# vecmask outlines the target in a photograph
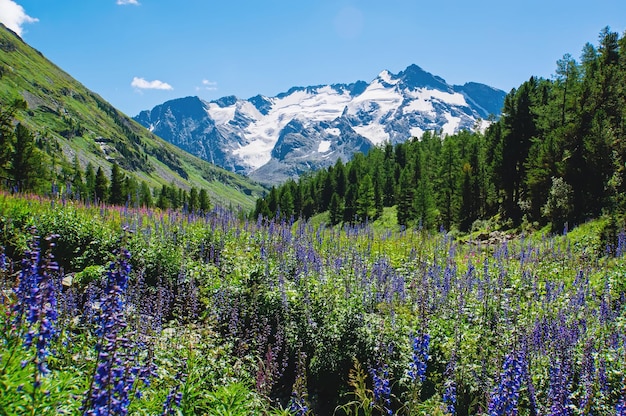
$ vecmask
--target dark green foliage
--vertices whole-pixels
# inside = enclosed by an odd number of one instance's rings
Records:
[[[96,184],[96,173],[93,165],[90,161],[86,166],[85,175],[85,189],[86,195],[85,193],[84,199],[88,200],[93,201],[95,196]]]
[[[331,225],[335,225],[340,223],[343,218],[343,202],[340,196],[336,192],[332,195],[329,207],[329,220]]]
[[[144,207],[149,208],[153,206],[153,202],[152,195],[151,191],[148,185],[145,181],[142,181],[140,191],[140,198],[139,202],[142,207]]]
[[[189,195],[188,210],[191,212],[195,212],[199,207],[198,190],[194,187],[192,187]]]
[[[394,146],[388,143],[373,149],[366,155],[358,154],[345,165],[340,160],[331,168],[289,183],[290,192],[296,194],[304,188],[312,195],[322,195],[315,212],[330,211],[330,223],[361,221],[378,217],[384,208],[396,205],[398,225],[457,228],[467,232],[476,220],[490,218],[499,213],[504,225],[553,223],[555,231],[568,221],[578,223],[606,212],[621,213],[626,211],[626,73],[626,39],[606,28],[600,32],[598,47],[588,44],[584,46],[580,64],[567,54],[557,61],[556,74],[550,79],[532,77],[507,95],[501,119],[493,119],[484,133],[461,132],[445,136],[433,131]],[[270,214],[275,214],[282,187],[265,197]],[[559,195],[567,195],[567,200],[558,202]]]
[[[120,169],[119,165],[117,163],[113,163],[111,171],[111,179],[109,193],[109,203],[115,205],[121,205],[125,202],[124,185],[124,176]]]
[[[15,129],[15,140],[14,149],[10,172],[15,186],[21,191],[31,191],[35,190],[37,185],[45,176],[43,169],[43,155],[35,146],[34,136],[29,129],[20,123],[18,123]]]
[[[95,185],[94,190],[95,196],[98,201],[103,202],[108,201],[109,182],[102,168],[98,167],[95,178]]]

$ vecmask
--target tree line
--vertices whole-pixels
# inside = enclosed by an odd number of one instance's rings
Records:
[[[556,231],[567,222],[578,222],[606,213],[622,213],[626,207],[626,39],[606,27],[600,32],[598,45],[585,44],[579,62],[568,53],[558,60],[555,74],[549,79],[533,77],[507,94],[500,119],[490,119],[490,126],[483,132],[462,131],[452,135],[443,135],[439,132],[426,132],[422,136],[394,145],[387,143],[373,149],[367,155],[359,154],[345,164],[340,160],[333,166],[273,188],[265,197],[257,201],[254,216],[308,217],[327,210],[332,224],[373,220],[381,215],[384,207],[396,207],[399,225],[470,229],[474,221],[498,215],[515,226],[525,221],[542,224],[551,223]]]
[[[61,194],[65,197],[87,202],[106,203],[113,205],[127,205],[135,207],[158,207],[162,209],[185,209],[189,212],[209,212],[211,205],[207,190],[193,187],[189,190],[178,187],[173,183],[154,190],[144,181],[139,182],[133,175],[126,175],[117,162],[112,162],[109,175],[102,166],[96,167],[89,161],[83,170],[76,154],[72,163],[68,163],[63,155],[56,155],[60,150],[47,139],[34,134],[28,127],[21,123],[14,124],[16,113],[26,109],[26,102],[18,99],[8,105],[0,107],[0,180],[3,188],[16,192],[50,193]]]

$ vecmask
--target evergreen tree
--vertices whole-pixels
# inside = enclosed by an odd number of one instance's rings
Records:
[[[207,190],[203,188],[199,192],[199,207],[200,211],[204,213],[208,213],[210,211],[211,207],[210,201]]]
[[[343,217],[344,222],[353,223],[356,221],[357,213],[358,186],[358,184],[354,183],[350,183],[347,188],[344,200],[344,204]]]
[[[151,208],[153,206],[153,202],[152,193],[150,189],[148,184],[144,181],[141,182],[140,195],[139,204],[143,207],[147,208]]]
[[[96,195],[96,173],[93,165],[90,161],[86,166],[85,173],[85,191],[86,193],[84,197],[85,200],[93,201]]]
[[[444,141],[442,149],[441,162],[439,173],[438,192],[441,200],[439,204],[442,218],[442,224],[444,228],[449,230],[453,224],[457,223],[459,208],[459,179],[461,170],[459,164],[459,156],[457,148],[456,137],[448,137]]]
[[[336,162],[333,170],[335,190],[340,197],[344,197],[347,189],[347,181],[345,169],[342,160],[339,158]]]
[[[124,189],[124,175],[121,170],[118,164],[114,162],[112,165],[111,174],[110,186],[109,191],[109,203],[113,205],[123,205],[126,201]]]
[[[198,190],[194,187],[192,187],[189,194],[188,210],[192,213],[196,212],[199,208],[199,199]]]
[[[163,184],[160,192],[159,193],[156,204],[157,207],[163,210],[171,207],[170,192],[170,191],[167,185]]]
[[[333,167],[330,167],[327,173],[322,173],[322,188],[320,204],[319,211],[324,211],[328,209],[332,196],[336,191],[336,185],[334,179]]]
[[[15,184],[20,191],[33,191],[43,175],[43,167],[42,156],[40,152],[36,147],[34,137],[28,128],[20,123],[18,123],[15,129],[15,144],[11,166],[11,175]]]
[[[408,227],[414,218],[413,203],[415,192],[415,185],[413,182],[413,174],[409,167],[405,167],[401,172],[398,187],[397,220],[397,224]]]
[[[294,201],[292,192],[290,187],[283,187],[280,196],[279,207],[281,215],[284,219],[288,219],[294,215]]]
[[[94,188],[95,196],[98,202],[108,202],[108,195],[109,185],[108,180],[102,168],[99,165],[95,178],[95,184]]]
[[[329,206],[329,220],[331,225],[335,225],[340,223],[343,218],[343,205],[342,200],[338,193],[334,192],[332,196]]]
[[[126,176],[124,180],[123,189],[124,199],[126,203],[133,207],[138,207],[140,204],[140,185],[134,177],[130,176]]]
[[[269,218],[273,216],[273,214],[270,210],[268,205],[266,199],[262,198],[258,198],[255,205],[255,209],[254,213],[256,218],[260,216],[264,217],[265,218]]]
[[[85,199],[87,195],[86,186],[84,181],[83,176],[78,157],[78,155],[75,155],[73,165],[73,173],[71,182],[74,194],[79,198]]]
[[[16,112],[21,109],[26,109],[26,102],[20,99],[17,99],[8,105],[2,107],[0,102],[0,175],[1,179],[7,180],[10,173],[11,163],[14,156],[14,151],[16,128],[13,124],[13,122]]]
[[[362,221],[368,219],[373,219],[376,214],[375,193],[372,180],[369,174],[366,174],[361,180],[359,185],[356,216]]]
[[[421,177],[416,188],[413,204],[412,203],[413,216],[418,225],[426,229],[431,229],[437,225],[438,210],[437,210],[432,183],[427,177]]]

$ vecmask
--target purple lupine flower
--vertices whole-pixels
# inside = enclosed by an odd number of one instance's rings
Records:
[[[290,400],[288,405],[288,409],[291,415],[298,416],[305,416],[309,410],[304,397],[299,397],[296,392],[292,392]]]
[[[451,360],[448,364],[446,368],[445,374],[446,380],[444,384],[445,390],[442,399],[445,405],[445,411],[452,415],[456,415],[457,391],[457,387],[454,374],[456,365],[456,358],[454,355]]]
[[[418,382],[423,383],[426,377],[427,362],[429,358],[428,354],[429,350],[430,338],[429,334],[420,334],[413,337],[412,342],[413,351],[412,356],[412,360],[409,366],[408,375],[413,382]]]
[[[97,364],[90,388],[83,405],[84,415],[95,416],[114,414],[123,416],[127,414],[130,403],[130,394],[138,378],[145,383],[155,372],[154,366],[150,365],[144,369],[137,365],[137,353],[133,353],[133,344],[124,332],[127,327],[125,316],[125,307],[124,296],[127,288],[130,271],[130,253],[123,249],[117,261],[111,264],[107,273],[106,286],[101,300],[99,322],[99,327],[95,330],[100,340],[96,346],[97,358]]]
[[[445,382],[445,388],[444,393],[442,398],[445,405],[446,412],[452,415],[456,414],[457,390],[456,383],[454,380],[450,379]]]
[[[35,344],[36,354],[34,359],[39,376],[48,374],[47,363],[47,358],[49,354],[49,345],[56,332],[54,325],[57,319],[56,281],[58,272],[58,266],[50,253],[42,258],[39,246],[38,237],[33,237],[21,263],[22,267],[19,278],[19,284],[15,291],[17,302],[14,308],[17,324],[27,324],[27,331],[23,336],[25,349],[29,349]],[[51,241],[55,236],[46,238],[51,247],[55,245]],[[36,230],[32,228],[31,233],[35,234]],[[38,378],[34,384],[39,385]]]
[[[615,410],[616,408],[616,416],[626,416],[626,398],[624,397],[623,396],[617,404]]]
[[[488,407],[489,416],[516,416],[518,413],[518,405],[523,373],[523,366],[519,358],[512,354],[506,354],[503,366],[503,370],[500,376],[500,383],[495,389],[491,396]]]
[[[376,369],[371,369],[370,371],[373,381],[373,387],[374,403],[380,405],[384,412],[389,415],[393,414],[391,407],[391,387],[389,373],[389,367],[384,363],[382,366]]]
[[[305,352],[298,352],[298,359],[296,363],[296,368],[295,381],[292,387],[292,391],[289,403],[288,404],[288,409],[293,416],[304,416],[309,412],[309,407],[307,401],[307,395],[308,397],[306,382],[306,365],[307,357]],[[301,346],[297,347],[301,349]]]
[[[186,383],[187,374],[180,371],[176,375],[175,379],[177,382],[176,386],[171,389],[164,403],[163,407],[163,411],[161,416],[167,416],[174,415],[178,414],[175,409],[176,407],[180,408],[183,396],[183,394],[180,390],[180,386]]]
[[[571,416],[570,381],[569,373],[570,374],[568,363],[563,359],[559,360],[554,360],[550,367],[549,373],[550,375],[550,383],[548,392],[548,396],[550,401],[550,410],[552,416]]]

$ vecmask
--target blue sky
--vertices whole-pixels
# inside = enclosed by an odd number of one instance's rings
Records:
[[[455,85],[470,81],[481,82],[507,91],[518,86],[532,75],[551,77],[558,59],[568,52],[577,59],[586,41],[597,45],[599,32],[606,26],[622,35],[626,27],[626,0],[569,1],[561,0],[481,0],[469,1],[445,0],[433,1],[411,0],[248,0],[0,0],[0,20],[20,33],[24,40],[85,85],[131,116],[170,99],[193,95],[209,100],[228,95],[248,98],[257,94],[273,96],[294,86],[371,81],[384,68],[396,73],[413,63]]]

